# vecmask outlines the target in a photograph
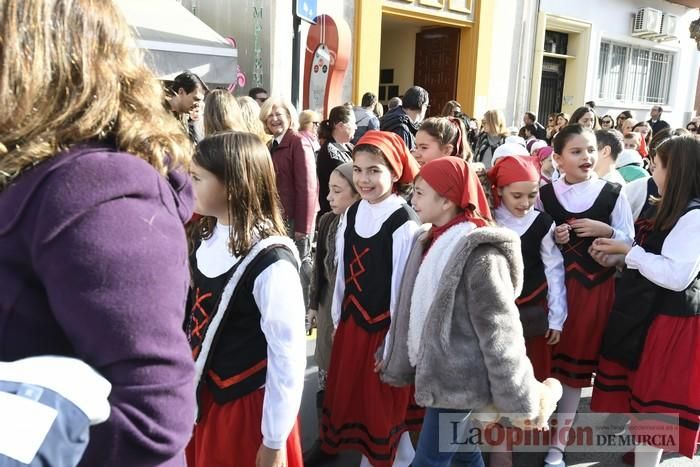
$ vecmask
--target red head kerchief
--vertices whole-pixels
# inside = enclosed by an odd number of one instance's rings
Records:
[[[449,156],[437,159],[427,163],[420,170],[419,174],[439,195],[448,199],[453,202],[466,212],[467,219],[478,227],[482,227],[486,225],[483,219],[492,220],[491,214],[487,199],[477,175],[466,161],[455,157]],[[480,218],[473,215],[477,213]]]
[[[536,182],[540,181],[540,174],[535,159],[529,156],[505,156],[497,161],[497,162],[489,171],[487,175],[492,185],[492,193],[495,207],[500,206],[500,197],[497,189],[517,182],[527,181]]]
[[[399,178],[397,183],[406,184],[412,183],[419,171],[419,165],[408,149],[402,138],[394,133],[374,130],[370,130],[365,133],[356,144],[356,147],[365,144],[374,146],[381,150],[390,166]]]

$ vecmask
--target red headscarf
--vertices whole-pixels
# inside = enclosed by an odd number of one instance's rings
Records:
[[[477,175],[464,160],[454,157],[443,157],[427,163],[420,170],[419,174],[439,195],[448,199],[465,211],[466,219],[481,228],[487,224],[483,219],[492,220],[491,214],[487,199]]]
[[[541,171],[543,161],[552,156],[554,152],[553,148],[550,146],[545,146],[545,147],[538,149],[534,154],[537,164],[538,170],[540,174],[540,180],[550,184],[551,180],[544,175]]]
[[[498,207],[501,200],[497,189],[509,185],[513,183],[525,181],[536,182],[540,181],[540,175],[534,159],[528,156],[505,156],[497,161],[497,162],[489,171],[487,175],[492,185],[492,192],[494,203],[494,207]]]
[[[417,162],[408,149],[403,139],[394,133],[374,130],[370,130],[365,133],[356,144],[356,147],[365,144],[377,147],[384,155],[393,171],[399,178],[397,183],[406,184],[412,183],[418,173],[420,168]]]
[[[649,154],[648,155],[648,150],[646,142],[644,135],[641,135],[640,142],[639,153],[645,158],[647,158]]]

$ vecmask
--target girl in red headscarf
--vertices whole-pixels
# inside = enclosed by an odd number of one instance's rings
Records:
[[[527,354],[532,364],[535,376],[540,382],[551,376],[552,347],[559,342],[562,328],[567,315],[564,259],[554,239],[555,223],[549,215],[534,208],[539,191],[540,175],[536,158],[521,156],[507,156],[500,159],[488,173],[488,177],[491,182],[495,209],[494,216],[497,224],[515,232],[521,239],[520,247],[524,265],[524,282],[522,291],[516,301],[520,311]],[[490,465],[512,465],[511,453],[504,447],[493,451],[490,457]]]
[[[521,318],[523,322],[528,356],[532,362],[536,378],[541,381],[551,376],[551,347],[559,342],[562,328],[567,315],[564,259],[554,240],[554,220],[547,214],[534,208],[539,191],[539,174],[533,158],[522,156],[508,156],[501,159],[487,174],[491,182],[495,209],[494,214],[497,224],[513,231],[520,236],[525,280],[522,291],[516,302],[524,314]],[[542,316],[533,316],[534,311],[542,311]]]
[[[515,300],[522,286],[522,261],[517,234],[506,229],[490,227],[492,215],[478,177],[466,161],[446,156],[424,164],[416,178],[413,205],[422,222],[433,224],[420,234],[408,258],[381,368],[383,381],[396,386],[415,384],[415,399],[426,411],[413,466],[449,465],[454,460],[459,460],[461,465],[484,466],[478,446],[472,445],[470,452],[463,452],[471,435],[469,418],[471,411],[494,414],[500,413],[519,414],[513,422],[522,426],[527,419],[535,427],[544,427],[559,398],[560,385],[553,379],[538,383],[526,354],[525,343]],[[449,426],[451,439],[447,439],[440,427]]]
[[[418,166],[402,139],[393,133],[369,130],[358,142],[353,152],[353,182],[362,199],[347,210],[341,219],[336,233],[337,272],[331,309],[335,329],[324,402],[321,432],[322,450],[327,456],[342,450],[356,450],[363,454],[362,464],[378,467],[407,466],[413,461],[414,450],[407,431],[419,431],[423,410],[411,403],[411,388],[395,388],[381,382],[376,371],[375,353],[383,346],[396,305],[400,281],[415,234],[419,227],[416,214],[397,193],[401,184],[410,184],[418,171]],[[307,459],[307,466],[319,464],[325,460],[321,455],[314,459]]]

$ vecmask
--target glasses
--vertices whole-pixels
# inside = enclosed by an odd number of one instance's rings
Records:
[[[313,126],[319,126],[320,124],[320,122],[318,121],[314,121],[312,122]]]

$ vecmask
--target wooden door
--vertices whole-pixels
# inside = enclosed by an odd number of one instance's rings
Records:
[[[416,35],[416,42],[414,76],[414,84],[423,87],[428,91],[430,98],[430,106],[426,116],[438,116],[447,102],[456,99],[457,73],[460,41],[460,32],[458,28],[441,27],[423,30]]]
[[[557,113],[561,112],[565,73],[566,61],[563,59],[545,57],[543,60],[539,106],[537,111],[538,115],[538,121],[546,127],[548,115],[555,112]]]

